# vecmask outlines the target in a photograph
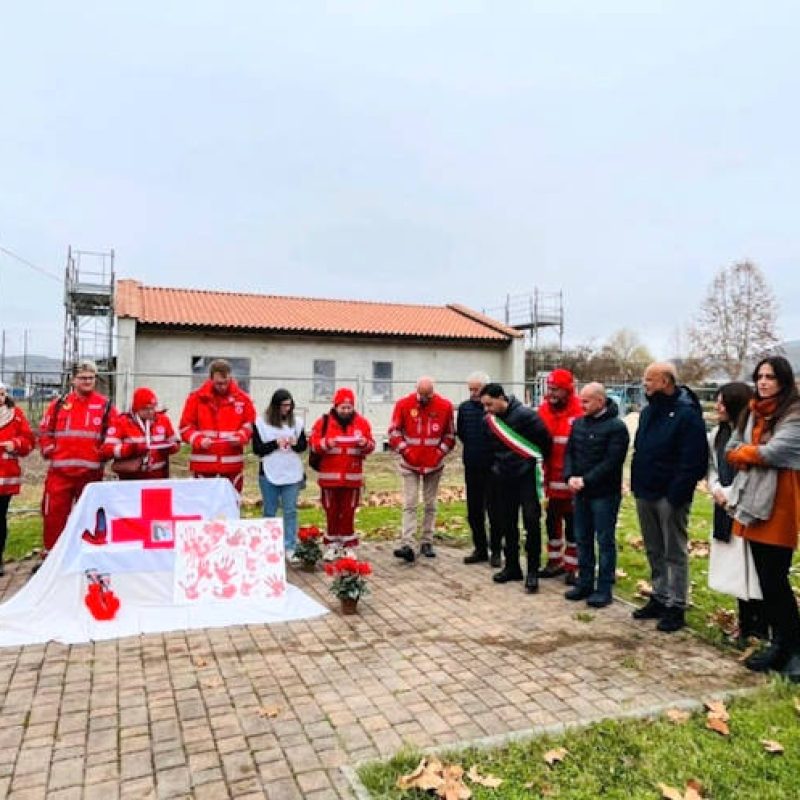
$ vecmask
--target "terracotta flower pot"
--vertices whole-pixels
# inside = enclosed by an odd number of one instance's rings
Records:
[[[353,598],[346,597],[340,598],[342,614],[345,615],[354,615],[358,613],[357,607],[358,603],[358,598]]]

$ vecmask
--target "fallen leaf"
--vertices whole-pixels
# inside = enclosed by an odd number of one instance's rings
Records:
[[[690,557],[694,557],[705,558],[709,557],[710,551],[710,545],[707,541],[697,540],[693,540],[689,542],[688,548]]]
[[[737,659],[738,662],[744,662],[758,649],[758,645],[750,645],[741,653]]]
[[[638,550],[644,550],[644,542],[642,537],[636,537],[629,540],[628,543],[633,549]]]
[[[196,656],[194,660],[194,663],[196,667],[201,668],[207,666],[207,662],[206,659],[200,656]]]
[[[648,597],[652,595],[653,589],[651,584],[644,580],[638,580],[636,584],[636,594],[641,597]]]
[[[442,774],[443,768],[441,762],[433,758],[429,759],[423,758],[415,770],[407,775],[400,776],[397,781],[397,787],[401,789],[417,788],[425,792],[433,790],[438,792],[439,790],[444,788],[445,782]]]
[[[282,709],[278,706],[263,706],[258,709],[258,716],[262,718],[274,718],[278,716]]]
[[[724,702],[719,700],[704,701],[704,705],[708,712],[708,716],[718,718],[725,722],[729,721],[729,714]]]
[[[800,698],[796,697],[795,699],[794,697],[794,706],[797,712],[800,714]]]
[[[666,784],[660,783],[658,785],[659,789],[662,793],[663,800],[684,800],[684,794],[679,790]]]
[[[703,794],[704,790],[701,782],[695,779],[689,779],[687,782],[684,800],[703,800]]]
[[[472,796],[472,792],[463,782],[464,771],[460,765],[450,765],[444,768],[443,773],[444,785],[437,790],[437,794],[445,800],[469,800]]]
[[[730,734],[729,727],[726,721],[718,717],[709,715],[706,722],[706,727],[711,730],[717,732],[723,736],[727,736]]]
[[[665,715],[673,724],[684,724],[690,719],[691,713],[687,711],[673,708],[666,711]]]
[[[707,618],[707,623],[708,627],[718,627],[724,633],[728,635],[733,635],[736,631],[738,627],[737,612],[725,608],[719,607],[709,614]]]
[[[481,775],[478,771],[477,767],[474,764],[467,773],[467,777],[473,782],[479,785],[489,788],[497,788],[503,783],[503,779],[490,775]]]
[[[562,762],[569,752],[564,748],[556,748],[545,753],[543,757],[546,762],[549,766],[553,766],[553,764]]]
[[[204,680],[202,685],[206,688],[217,688],[223,685],[224,682],[221,677],[215,676],[205,681]]]
[[[784,754],[784,748],[779,742],[772,740],[760,740],[766,752],[776,754]]]
[[[618,567],[615,571],[615,576],[618,578],[624,578],[628,577],[628,575],[626,571]]]

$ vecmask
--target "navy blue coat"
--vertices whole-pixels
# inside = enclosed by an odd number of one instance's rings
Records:
[[[657,392],[650,398],[647,406],[642,410],[634,443],[634,453],[631,470],[632,491],[636,498],[653,501],[665,497],[671,505],[677,507],[691,502],[697,481],[705,476],[708,463],[708,447],[702,411],[695,395],[685,387],[679,387],[673,395]]]
[[[463,446],[462,455],[463,462],[466,469],[488,470],[491,463],[491,435],[485,423],[485,410],[481,402],[469,399],[459,404],[457,418],[456,433]]]
[[[581,496],[587,498],[598,498],[621,494],[622,472],[630,437],[625,423],[618,417],[618,405],[610,397],[606,402],[606,413],[601,416],[585,416],[577,418],[573,423],[569,440],[567,444],[564,474],[565,481],[574,476],[583,478],[584,484]]]

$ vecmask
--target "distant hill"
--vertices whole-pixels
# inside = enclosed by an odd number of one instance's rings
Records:
[[[57,380],[61,373],[62,367],[61,359],[31,354],[24,358],[20,355],[6,356],[0,378],[7,384],[13,381],[14,375],[23,371],[24,367],[30,379]]]

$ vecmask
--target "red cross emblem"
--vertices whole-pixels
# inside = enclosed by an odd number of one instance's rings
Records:
[[[172,489],[167,488],[141,489],[141,516],[137,518],[116,518],[111,520],[111,543],[128,542],[143,542],[143,549],[170,549],[174,547],[175,531],[175,521],[203,519],[201,515],[175,515],[172,509]]]

